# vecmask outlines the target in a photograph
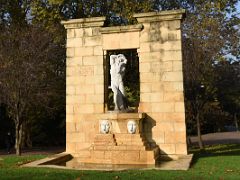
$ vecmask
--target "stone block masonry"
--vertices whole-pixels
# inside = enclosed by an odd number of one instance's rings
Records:
[[[88,18],[71,20],[61,22],[67,30],[67,39],[66,46],[67,60],[66,64],[67,68],[66,86],[66,120],[67,124],[66,131],[66,151],[77,157],[81,157],[83,161],[90,157],[105,157],[112,157],[116,151],[90,151],[90,149],[95,137],[99,134],[99,115],[107,112],[104,106],[104,56],[108,50],[116,50],[137,49],[139,60],[140,88],[140,101],[138,111],[147,115],[143,122],[143,134],[148,142],[154,146],[159,147],[161,155],[168,156],[178,156],[187,154],[185,116],[183,86],[182,57],[181,22],[184,12],[183,10],[174,10],[161,12],[134,14],[139,24],[126,26],[108,27],[103,27],[105,19],[105,17]],[[144,151],[139,152],[139,154],[132,156],[133,160],[137,158],[147,158]],[[117,159],[112,160],[117,163]],[[123,153],[119,150],[118,154]],[[131,153],[129,151],[129,158]]]

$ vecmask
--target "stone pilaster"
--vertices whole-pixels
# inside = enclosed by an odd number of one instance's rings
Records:
[[[102,37],[99,31],[101,26],[104,24],[105,17],[100,17],[96,18],[89,18],[64,21],[62,23],[67,30],[67,41],[66,45],[67,51],[67,57],[66,66],[67,64],[66,90],[67,94],[66,99],[66,141],[67,139],[66,151],[70,153],[76,153],[90,146],[95,134],[98,130],[97,122],[94,114],[99,113],[103,113],[104,107],[104,87],[103,58]]]

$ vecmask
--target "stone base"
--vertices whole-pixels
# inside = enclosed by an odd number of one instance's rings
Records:
[[[185,155],[180,157],[176,160],[168,161],[157,161],[155,165],[147,164],[114,164],[92,163],[81,163],[80,159],[78,158],[73,158],[73,156],[65,152],[58,154],[39,160],[35,161],[22,165],[22,167],[42,167],[68,169],[89,170],[93,170],[114,171],[127,170],[134,169],[149,170],[153,169],[158,170],[187,170],[190,168],[191,162],[193,155]]]
[[[96,134],[92,146],[84,152],[82,151],[74,155],[75,160],[79,163],[108,164],[119,165],[123,164],[134,165],[154,165],[160,154],[160,151],[158,147],[151,148],[149,144],[145,139],[142,133],[142,120],[146,115],[143,113],[107,113],[99,115],[99,124],[103,119],[109,121],[110,126],[110,130],[108,134],[100,133]],[[136,131],[132,133],[128,132],[127,125],[129,121],[136,121]]]
[[[116,150],[91,150],[91,157],[89,158],[76,158],[79,163],[84,163],[103,164],[133,164],[131,165],[138,164],[143,164],[147,165],[148,164],[152,164],[154,165],[159,154],[159,150],[160,149],[156,148],[152,150],[122,150],[123,147],[114,146]]]
[[[156,147],[150,150],[148,143],[142,138],[140,134],[97,134],[95,138],[94,143],[89,150],[90,152],[90,156],[86,158],[78,157],[77,160],[80,163],[91,163],[112,164],[154,164],[159,157],[159,148]]]

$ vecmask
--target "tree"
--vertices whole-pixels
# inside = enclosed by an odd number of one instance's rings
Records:
[[[216,84],[218,91],[217,90],[218,100],[220,101],[222,109],[231,114],[233,117],[237,132],[238,130],[239,132],[239,127],[237,117],[239,115],[240,109],[240,98],[239,94],[240,90],[240,62],[238,61],[232,61],[234,62],[224,60],[216,64],[216,73],[218,78],[216,82]]]
[[[192,1],[192,2],[187,10],[187,17],[183,25],[184,51],[184,64],[185,94],[187,111],[190,111],[190,118],[196,121],[197,127],[198,140],[200,149],[203,149],[203,145],[201,137],[201,123],[205,106],[212,101],[216,100],[216,94],[217,90],[214,84],[216,78],[214,68],[214,64],[219,61],[225,56],[230,54],[237,56],[238,54],[239,42],[239,38],[237,30],[235,27],[237,23],[237,18],[233,16],[231,17],[227,17],[228,12],[234,12],[236,1]]]
[[[41,18],[45,16],[45,17],[49,17],[49,13],[53,15],[52,17],[57,17],[61,19],[69,19],[82,18],[102,16],[106,16],[107,19],[105,23],[107,25],[131,24],[137,21],[133,17],[133,13],[140,12],[147,12],[151,10],[153,6],[153,0],[134,0],[130,1],[126,0],[118,0],[114,1],[108,0],[91,0],[93,1],[85,0],[50,0],[49,2],[37,0],[33,3],[34,10],[34,14]]]
[[[31,129],[34,124],[38,124],[38,128],[41,128],[37,120],[48,118],[48,122],[53,121],[57,123],[53,114],[58,114],[62,122],[64,120],[65,108],[65,55],[64,40],[65,36],[55,36],[59,34],[63,34],[64,29],[60,24],[58,19],[56,24],[56,17],[50,19],[51,15],[47,18],[54,21],[51,26],[47,26],[48,20],[44,22],[35,21],[37,19],[32,13],[34,9],[34,3],[37,1],[25,0],[20,0],[6,1],[2,0],[0,4],[0,25],[1,29],[0,40],[0,54],[1,82],[0,87],[4,88],[1,99],[1,102],[5,103],[8,113],[12,118],[16,117],[16,108],[14,112],[12,103],[16,102],[16,97],[11,95],[8,89],[10,90],[17,84],[16,81],[23,80],[26,86],[25,90],[21,90],[21,101],[25,101],[27,105],[21,106],[21,102],[18,108],[23,109],[23,120],[20,121],[21,127],[20,135],[16,132],[16,142],[22,141],[22,143],[16,143],[16,147],[19,144],[31,146]],[[16,86],[14,90],[11,91],[12,95],[15,94],[12,92],[25,87],[23,86]],[[17,71],[23,77],[19,78],[16,78]],[[12,68],[15,72],[10,72]],[[29,96],[34,99],[29,99]],[[18,122],[14,124],[17,126]]]
[[[203,143],[201,137],[201,123],[203,116],[203,112],[208,102],[214,101],[215,91],[216,93],[216,88],[213,86],[214,78],[213,68],[208,58],[209,58],[207,54],[203,54],[196,43],[192,42],[185,42],[185,48],[189,48],[187,52],[185,50],[184,58],[185,56],[184,63],[184,84],[186,103],[187,118],[196,123],[198,139],[200,149],[203,149]],[[196,50],[200,50],[200,52]]]
[[[15,140],[16,154],[21,155],[21,148],[23,133],[23,128],[28,118],[28,111],[32,106],[36,106],[38,104],[47,104],[48,100],[48,97],[52,95],[51,89],[52,87],[52,83],[57,79],[49,78],[51,73],[60,73],[51,67],[55,65],[51,63],[55,59],[55,55],[59,53],[60,46],[55,43],[50,33],[47,32],[39,26],[29,26],[31,25],[22,28],[16,27],[6,27],[1,34],[0,43],[0,87],[2,92],[0,95],[1,102],[6,104],[9,114],[15,122],[15,133],[16,138]]]

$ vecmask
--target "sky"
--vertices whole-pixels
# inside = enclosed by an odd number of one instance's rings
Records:
[[[240,0],[239,0],[237,6],[238,13],[240,13]]]

